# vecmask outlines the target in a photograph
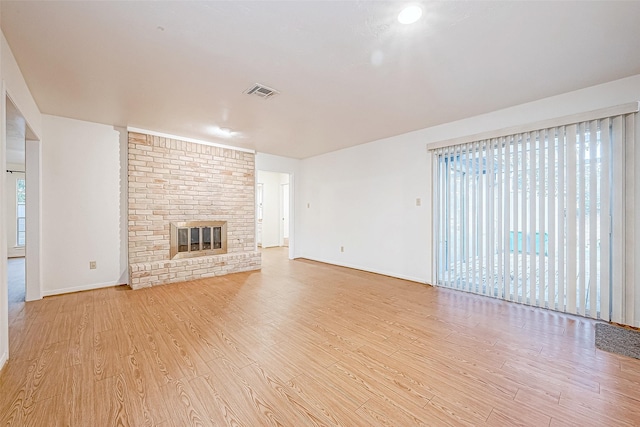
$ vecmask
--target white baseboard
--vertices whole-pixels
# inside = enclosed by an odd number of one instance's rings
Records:
[[[424,278],[420,278],[412,276],[409,276],[387,271],[360,266],[354,264],[344,263],[337,262],[333,260],[327,260],[315,257],[303,256],[296,256],[296,258],[303,258],[315,261],[338,266],[369,272],[382,275],[400,279],[406,280],[423,284],[429,284]]]
[[[46,290],[42,292],[43,296],[49,296],[84,291],[89,290],[93,290],[108,287],[117,286],[122,284],[115,281],[111,282],[106,282],[79,286],[52,290]]]
[[[265,249],[279,247],[281,246],[276,244],[272,245],[266,245],[262,244],[259,246],[263,249]]]
[[[0,371],[1,371],[8,359],[8,355],[7,352],[4,352],[0,358]]]

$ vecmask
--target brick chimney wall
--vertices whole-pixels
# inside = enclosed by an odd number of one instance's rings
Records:
[[[139,133],[128,132],[128,192],[129,284],[133,289],[227,274],[236,272],[261,269],[261,258],[255,243],[255,153],[241,151]],[[227,253],[184,259],[170,259],[170,223],[181,221],[227,221]]]

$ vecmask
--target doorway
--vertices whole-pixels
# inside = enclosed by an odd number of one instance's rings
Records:
[[[290,236],[290,174],[264,171],[258,171],[257,178],[256,194],[257,212],[257,231],[256,235],[258,246],[263,248],[278,247],[288,247]]]
[[[6,166],[5,187],[3,197],[3,202],[6,207],[5,213],[6,217],[7,243],[7,274],[9,309],[9,315],[24,303],[26,298],[26,212],[26,141],[29,130],[24,117],[7,95],[6,100]]]

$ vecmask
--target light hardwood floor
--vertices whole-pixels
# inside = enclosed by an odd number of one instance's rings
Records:
[[[0,425],[72,426],[188,426],[193,425],[286,426],[535,425],[619,426],[640,424],[640,361],[614,355],[594,349],[594,321],[304,260],[288,261],[283,249],[263,250],[263,271],[133,291],[124,286],[47,298],[13,309],[10,321],[10,361],[0,374]]]

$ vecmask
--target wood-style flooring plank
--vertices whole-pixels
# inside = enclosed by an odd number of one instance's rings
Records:
[[[94,392],[96,397],[93,401],[94,405],[94,425],[126,427],[135,426],[131,416],[127,409],[127,401],[129,391],[126,386],[125,375],[121,370],[117,375],[94,381]]]
[[[94,331],[96,333],[109,330],[119,329],[122,318],[122,314],[119,308],[117,299],[104,298],[106,294],[102,293],[100,298],[94,304]],[[98,290],[97,292],[102,292],[102,290]]]
[[[34,321],[28,322],[23,328],[19,338],[14,341],[15,346],[10,348],[10,357],[16,359],[24,359],[31,360],[39,357],[48,345],[48,336],[50,335],[53,328],[53,323],[48,321],[44,322]]]
[[[261,390],[262,386],[258,384],[249,383],[241,374],[238,368],[231,362],[223,358],[213,360],[207,363],[211,368],[211,373],[205,377],[209,383],[220,391],[220,393],[228,398],[231,406],[236,410],[238,415],[245,425],[263,425],[284,426],[289,425],[286,420],[269,400],[265,399],[264,394]]]
[[[271,401],[276,413],[282,413],[284,418],[287,420],[287,425],[304,425],[327,426],[332,423],[323,413],[305,401],[279,378],[258,365],[252,364],[242,369],[240,372],[242,376],[248,383],[256,385],[256,389],[263,395],[266,400]],[[282,408],[288,408],[284,412]]]
[[[141,364],[145,363],[143,358],[140,353],[127,355],[123,360],[124,370],[124,378],[128,393],[127,405],[131,414],[137,420],[135,425],[146,426],[155,426],[165,421],[170,418],[167,413],[164,400],[161,391],[154,381],[154,376],[146,373],[142,368]]]
[[[310,378],[307,374],[303,374],[287,382],[287,386],[301,398],[309,406],[314,408],[325,416],[330,425],[341,426],[355,426],[361,424],[362,420],[355,412],[362,404],[356,403],[334,383],[330,381],[328,376],[321,378]]]
[[[558,396],[550,394],[545,391],[532,388],[522,388],[518,393],[514,401],[526,411],[536,409],[552,418],[551,425],[576,425],[588,427],[596,427],[606,425],[614,425],[619,423],[607,420],[606,415],[593,414],[588,410],[573,411],[569,414],[565,408],[559,405],[559,392]]]
[[[504,404],[499,404],[495,407],[487,420],[486,424],[489,426],[530,426],[534,427],[539,426],[549,426],[551,422],[551,417],[543,413],[543,410],[539,410],[529,409],[519,404],[515,404],[510,401],[505,401]]]
[[[197,398],[188,381],[184,379],[160,387],[160,392],[167,407],[167,411],[169,414],[169,421],[176,426],[187,426],[191,427],[210,426],[221,425],[215,423],[212,419],[208,418],[208,413]]]
[[[75,324],[71,325],[70,330],[69,346],[68,353],[67,364],[70,365],[88,364],[92,363],[93,357],[94,330],[93,327],[94,323],[93,320],[94,312],[89,305],[81,305],[76,308],[77,317]]]
[[[66,426],[76,426],[89,425],[94,422],[94,413],[95,401],[93,367],[90,362],[68,366],[65,370],[63,378],[64,387],[60,396],[62,400],[61,407],[57,410],[63,413],[62,424]]]
[[[93,352],[94,379],[98,381],[120,374],[122,369],[120,358],[124,355],[118,351],[118,340],[120,336],[116,330],[102,330],[104,331],[94,333]]]
[[[209,375],[195,378],[190,381],[190,386],[194,393],[194,398],[198,400],[204,409],[210,422],[214,425],[225,425],[241,427],[248,426],[241,418],[234,406],[225,395],[218,390]]]
[[[397,405],[389,405],[389,401],[384,401],[379,398],[375,397],[366,402],[355,412],[362,416],[367,425],[376,426],[426,426],[435,425],[458,426],[467,426],[480,425],[480,423],[470,423],[444,412],[441,408],[434,406],[428,406],[423,409],[407,408]]]

